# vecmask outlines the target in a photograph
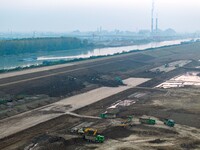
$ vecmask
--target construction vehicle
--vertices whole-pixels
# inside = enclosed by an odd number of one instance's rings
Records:
[[[87,133],[88,134],[84,134],[83,138],[88,141],[98,143],[103,143],[105,139],[105,137],[101,135],[94,135],[96,136],[92,135],[91,135]]]
[[[155,125],[156,124],[156,120],[155,119],[147,118],[139,118],[139,122],[142,124],[144,124]]]
[[[89,128],[83,128],[84,135],[85,134],[89,133],[90,134],[96,135],[98,131],[97,129]]]
[[[124,127],[131,126],[132,126],[132,124],[133,116],[128,116],[127,120],[122,121],[118,126]]]
[[[82,131],[83,135],[83,139],[87,140],[91,142],[103,143],[105,139],[106,138],[102,135],[100,135],[99,136],[98,131],[97,129],[89,128],[84,128],[82,129],[83,133]]]
[[[123,84],[123,80],[119,77],[115,77],[115,79],[119,84]]]
[[[73,128],[69,131],[72,133],[78,134],[79,135],[83,137],[83,139],[84,139],[91,142],[102,143],[104,142],[105,138],[103,135],[99,135],[98,132],[98,130],[96,129],[83,127],[81,128]]]
[[[156,71],[156,73],[160,73],[161,72],[159,68],[157,68]]]
[[[175,121],[171,119],[164,119],[164,124],[170,127],[174,127],[175,123]]]
[[[178,68],[179,66],[179,64],[176,64],[175,67]]]
[[[112,113],[104,113],[100,114],[100,117],[103,119],[112,119],[116,118],[116,114]]]
[[[75,133],[81,135],[83,135],[87,133],[93,133],[91,134],[96,135],[98,130],[96,129],[83,127],[81,128],[73,128],[69,131],[72,133]]]
[[[169,67],[169,64],[166,64],[164,65],[166,69],[167,68]]]

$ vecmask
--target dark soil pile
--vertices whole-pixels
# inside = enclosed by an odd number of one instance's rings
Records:
[[[25,147],[25,150],[31,149],[34,150],[59,150],[74,149],[74,146],[82,146],[84,144],[84,140],[81,138],[73,138],[69,140],[65,140],[64,138],[55,136],[48,135],[44,134],[45,135],[42,135],[33,139],[32,142],[32,143]]]
[[[130,130],[126,128],[122,127],[116,127],[118,126],[110,128],[109,128],[103,131],[102,134],[103,136],[104,134],[105,138],[110,139],[115,139],[124,138],[130,136],[133,132]]]

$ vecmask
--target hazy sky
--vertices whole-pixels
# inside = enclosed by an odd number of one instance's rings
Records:
[[[151,17],[151,6],[152,0],[0,0],[0,31],[10,31],[8,30],[17,31],[51,31],[55,32],[70,31],[76,30],[78,29],[82,31],[95,30],[101,25],[103,29],[112,30],[117,29],[124,30],[137,31],[140,29],[150,29]],[[164,29],[171,27],[172,28],[179,32],[192,32],[200,29],[200,0],[155,0],[156,10],[154,11],[158,13],[159,21],[159,28]]]

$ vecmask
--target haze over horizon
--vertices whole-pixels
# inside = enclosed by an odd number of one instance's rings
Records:
[[[86,31],[93,31],[98,29],[96,28],[101,27],[106,30],[113,30],[117,29],[122,30],[137,31],[141,29],[146,29],[150,30],[152,0],[41,0],[0,0],[0,32],[6,32],[11,30],[17,32],[30,32],[34,31],[45,32],[49,31],[54,32],[67,32],[75,30]],[[191,32],[200,31],[199,27],[200,25],[200,0],[155,0],[155,14],[157,14],[159,19],[159,28],[162,29],[172,28],[179,32]]]

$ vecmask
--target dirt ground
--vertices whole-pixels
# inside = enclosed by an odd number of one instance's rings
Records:
[[[143,78],[130,78],[123,81],[125,85],[123,86],[113,88],[111,87],[104,87],[100,88],[81,94],[70,97],[40,108],[30,111],[11,117],[1,120],[0,121],[0,134],[1,132],[0,138],[3,138],[12,134],[19,132],[36,125],[45,121],[47,121],[54,118],[62,115],[68,112],[70,112],[99,101],[103,99],[111,96],[124,91],[128,89],[132,88],[140,84],[149,80],[151,79]]]
[[[46,144],[48,145],[47,149],[51,148],[56,150],[57,149],[55,145],[59,145],[61,149],[71,149],[69,150],[78,149],[96,149],[101,150],[105,149],[112,150],[124,150],[128,149],[132,150],[143,149],[141,150],[152,149],[161,149],[165,150],[172,149],[174,150],[179,149],[194,149],[198,150],[200,147],[200,129],[199,110],[187,111],[191,110],[192,106],[200,104],[200,101],[197,102],[192,100],[199,90],[196,88],[190,88],[188,89],[175,89],[171,90],[171,96],[167,95],[170,93],[168,90],[158,91],[156,89],[146,90],[133,89],[128,93],[121,97],[112,97],[114,101],[114,99],[118,98],[122,99],[126,99],[131,95],[139,95],[139,93],[147,93],[147,94],[137,99],[137,103],[131,105],[127,107],[121,108],[117,108],[120,110],[117,119],[106,119],[102,120],[88,119],[82,119],[73,125],[68,127],[67,125],[63,128],[57,129],[47,135],[51,136],[41,141],[40,140],[36,142],[34,140],[30,140],[35,144],[38,143],[35,149],[40,148]],[[69,132],[72,127],[83,122],[92,122],[92,125],[90,127],[98,129],[100,134],[104,135],[106,139],[104,143],[102,144],[91,143],[83,140],[81,137],[76,135]],[[77,111],[75,112],[81,114],[84,112],[84,114],[96,116],[100,113],[104,111],[112,104],[112,100],[110,103],[104,103],[104,108],[98,106],[103,102],[101,102],[91,105],[92,107],[87,107]],[[128,115],[133,115],[132,126],[128,127],[122,127],[118,126],[118,122],[115,120],[124,120]],[[150,117],[156,119],[156,125],[148,125],[140,124],[138,120],[139,117],[145,117]],[[177,107],[177,103],[179,102],[181,94],[192,105],[188,106],[182,107],[182,111],[179,110],[181,106]],[[173,119],[176,121],[175,127],[168,127],[163,124],[162,119],[167,117]],[[53,142],[49,142],[50,138],[55,138],[62,137],[63,139]],[[190,120],[190,115],[192,114],[195,116],[193,121]],[[190,90],[191,95],[184,93],[188,90]],[[166,99],[172,100],[168,103],[165,103]],[[168,115],[168,110],[172,114]],[[177,115],[175,119],[173,115]],[[36,139],[40,139],[40,135]],[[47,136],[46,134],[41,136]],[[157,102],[159,98],[159,103]]]
[[[180,89],[171,89],[171,96],[169,96],[169,90],[149,89],[141,89],[135,88],[110,97],[75,111],[74,113],[95,116],[97,116],[118,100],[129,99],[133,99],[137,101],[136,103],[126,107],[116,108],[120,110],[117,119],[107,119],[103,120],[71,117],[67,115],[43,123],[35,127],[26,130],[1,141],[5,147],[0,149],[22,149],[31,145],[33,149],[53,149],[58,150],[67,149],[71,150],[76,149],[108,149],[112,150],[125,149],[162,149],[166,150],[171,149],[194,149],[198,150],[200,147],[200,130],[199,110],[191,112],[191,107],[196,104],[199,105],[200,101],[191,101],[198,92],[198,88]],[[91,122],[92,124],[90,127],[98,129],[100,134],[104,135],[106,139],[103,144],[89,143],[76,134],[71,134],[69,129],[84,122]],[[133,125],[130,127],[118,127],[115,120],[124,120],[128,115],[133,115]],[[157,123],[153,126],[147,125],[142,125],[138,123],[138,118],[144,116],[149,116],[156,119]],[[180,94],[192,105],[183,107],[181,112],[179,108],[176,109]],[[167,117],[173,119],[177,122],[174,128],[168,127],[163,124],[162,119]],[[170,99],[171,97],[170,108],[168,103],[165,103],[166,99]],[[189,89],[191,95],[184,93]],[[146,95],[141,96],[141,93],[146,93]],[[37,145],[34,148],[33,145]],[[191,119],[192,114],[193,118]]]
[[[126,150],[139,149],[143,150],[150,149],[164,150],[189,149],[200,149],[200,131],[199,108],[200,104],[199,97],[199,87],[190,87],[167,89],[163,89],[155,88],[155,86],[173,77],[187,72],[194,69],[198,70],[200,55],[199,51],[200,43],[163,48],[131,54],[103,59],[101,60],[73,66],[68,66],[49,71],[23,75],[0,79],[0,96],[11,97],[16,97],[25,93],[31,96],[43,94],[55,99],[50,102],[59,101],[64,98],[86,92],[104,86],[117,86],[114,81],[108,85],[104,85],[118,76],[124,79],[132,77],[143,78],[152,78],[152,79],[134,88],[127,89],[103,98],[99,101],[74,111],[78,115],[94,116],[94,118],[83,118],[72,116],[68,114],[64,114],[42,123],[11,135],[0,140],[0,149],[5,150],[19,149],[34,150],[61,150],[67,149],[71,150],[78,149],[84,150],[91,149]],[[76,126],[87,122],[91,123],[90,127],[97,128],[100,134],[105,136],[105,143],[91,143],[82,139],[79,135],[70,133],[70,129]],[[115,105],[119,101],[129,100],[135,102],[128,106],[120,106],[115,109],[117,115],[117,119],[96,119],[100,113],[108,111],[108,107]],[[150,69],[158,67],[171,62],[181,60],[191,60],[191,63],[166,73],[162,72],[151,72]],[[158,123],[154,126],[139,124],[138,117],[148,117],[155,118]],[[124,128],[117,125],[131,115],[133,116],[132,126],[128,126]],[[165,126],[162,122],[164,118],[169,118],[175,120],[176,124],[173,128]],[[73,88],[69,88],[71,84],[77,85]],[[8,104],[3,104],[3,107],[8,107]],[[37,75],[40,78],[34,79]],[[101,82],[97,81],[101,78]]]

